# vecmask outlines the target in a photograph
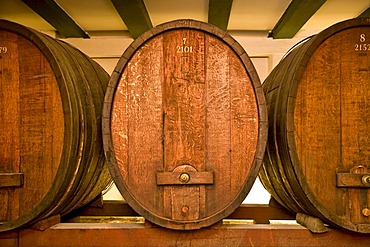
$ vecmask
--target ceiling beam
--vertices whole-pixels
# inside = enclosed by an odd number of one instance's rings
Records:
[[[268,36],[277,39],[286,39],[293,38],[295,35],[303,26],[320,8],[327,0],[292,0],[292,1],[279,20],[273,29]]]
[[[143,0],[111,0],[111,1],[127,27],[132,37],[136,38],[143,33],[153,27],[147,10]]]
[[[368,8],[357,17],[359,18],[363,18],[370,17],[370,7]]]
[[[83,38],[89,38],[88,34],[78,26],[74,20],[53,0],[21,0],[23,2],[46,21],[57,30],[57,32],[61,37],[68,38],[72,37]]]
[[[209,0],[208,21],[208,23],[212,24],[222,29],[222,30],[226,31],[227,29],[228,24],[233,0]]]

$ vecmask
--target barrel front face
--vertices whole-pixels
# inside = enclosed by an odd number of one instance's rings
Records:
[[[33,208],[40,203],[47,193],[53,183],[60,162],[64,138],[64,117],[61,96],[55,75],[49,63],[43,53],[30,41],[18,34],[5,30],[0,30],[0,71],[0,130],[0,180],[0,199],[1,203],[0,212],[0,222],[6,222],[13,221],[27,214],[32,213]]]
[[[313,192],[311,200],[328,220],[338,225],[355,231],[370,232],[370,188],[370,153],[370,60],[370,24],[363,26],[355,26],[344,29],[330,36],[317,47],[307,64],[298,87],[294,112],[294,139],[296,147],[296,153],[299,163],[295,163],[297,170],[301,170],[307,183],[302,183],[304,188]]]
[[[263,139],[259,130],[261,118],[255,86],[257,83],[251,80],[245,64],[233,49],[219,37],[196,27],[167,28],[144,42],[133,52],[128,61],[123,67],[118,79],[110,78],[115,88],[111,95],[107,94],[105,102],[111,106],[111,111],[102,112],[110,120],[102,123],[107,131],[104,145],[108,158],[110,169],[117,186],[127,202],[139,213],[152,222],[172,229],[195,229],[210,225],[224,218],[239,206],[254,182],[260,164],[256,159],[264,148]],[[175,22],[168,27],[177,26]],[[266,130],[261,126],[261,132]]]

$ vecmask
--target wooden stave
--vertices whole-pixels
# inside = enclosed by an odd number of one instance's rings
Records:
[[[76,179],[75,187],[75,191],[71,193],[71,196],[67,196],[66,205],[60,212],[64,215],[75,209],[84,205],[93,199],[103,190],[100,189],[106,187],[110,180],[109,176],[104,176],[106,179],[99,182],[104,181],[105,186],[96,186],[96,183],[103,169],[105,170],[105,175],[107,175],[106,171],[108,170],[105,164],[104,156],[101,139],[101,126],[98,122],[101,114],[102,100],[104,93],[104,89],[106,86],[107,80],[99,81],[90,73],[102,73],[106,75],[105,71],[101,70],[96,71],[92,68],[88,68],[93,65],[92,61],[77,50],[64,42],[59,41],[60,45],[65,48],[65,55],[73,54],[68,61],[73,65],[73,59],[80,71],[74,77],[81,76],[81,81],[85,83],[85,87],[80,89],[81,92],[91,96],[87,97],[85,105],[82,109],[89,109],[92,111],[84,111],[86,118],[85,125],[87,130],[84,135],[82,135],[92,139],[83,140],[82,144],[90,144],[89,153],[84,155],[87,160],[82,162],[82,164],[92,164],[91,166],[83,165],[81,171],[81,175],[80,179]],[[82,76],[89,71],[89,75]],[[95,172],[88,172],[91,168]],[[82,185],[77,181],[83,181]],[[87,201],[83,197],[88,197]],[[96,187],[99,188],[96,192]],[[90,186],[89,190],[86,189]],[[70,198],[74,198],[71,201]]]
[[[57,40],[60,47],[56,51],[63,49],[65,54],[68,58],[67,60],[69,64],[74,64],[79,71],[77,74],[73,73],[73,78],[78,81],[82,81],[85,86],[80,88],[81,94],[88,94],[89,96],[81,109],[86,117],[84,123],[86,127],[85,134],[81,133],[80,136],[86,136],[88,139],[81,141],[82,145],[90,144],[89,153],[84,152],[84,158],[88,159],[80,163],[89,165],[82,165],[82,169],[78,169],[79,177],[75,177],[75,181],[69,195],[65,195],[66,199],[64,208],[55,211],[64,215],[84,205],[96,197],[111,181],[107,166],[106,166],[102,147],[101,134],[101,126],[98,122],[101,117],[102,100],[107,82],[107,75],[105,71],[100,68],[97,64],[73,47],[61,41]],[[68,72],[76,70],[71,68],[66,71]],[[90,169],[95,172],[89,172]],[[79,181],[83,181],[82,185]],[[90,109],[90,111],[83,110]],[[87,75],[84,73],[90,73]],[[76,98],[81,99],[81,97]],[[49,215],[53,212],[51,211]]]
[[[301,58],[301,53],[305,54],[302,50],[309,46],[313,39],[311,39],[292,51],[285,57],[280,66],[273,71],[270,76],[263,85],[268,101],[270,92],[277,94],[276,98],[275,107],[269,113],[269,121],[274,121],[274,123],[269,125],[271,127],[269,133],[273,139],[273,146],[268,144],[265,156],[265,162],[269,162],[270,165],[266,165],[264,169],[272,169],[273,173],[270,173],[268,177],[272,179],[280,179],[279,183],[274,185],[272,191],[277,190],[277,188],[282,189],[278,194],[283,198],[281,202],[290,210],[295,212],[308,213],[308,209],[314,210],[314,207],[308,206],[310,204],[305,197],[299,185],[292,177],[295,177],[295,175],[289,166],[284,165],[291,159],[285,155],[284,145],[278,145],[285,140],[284,132],[283,131],[286,127],[286,122],[284,121],[286,114],[285,106],[287,103],[288,98],[283,95],[287,95],[286,88],[294,82],[288,80],[295,75],[295,70],[298,66]],[[274,81],[275,76],[283,79]],[[270,91],[269,84],[273,87],[273,91]],[[281,66],[284,68],[280,70]]]

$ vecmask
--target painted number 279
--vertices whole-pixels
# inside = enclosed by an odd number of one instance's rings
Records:
[[[7,47],[1,47],[0,45],[0,53],[7,53],[8,49]]]

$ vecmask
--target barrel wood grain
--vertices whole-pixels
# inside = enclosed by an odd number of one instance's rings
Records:
[[[260,165],[266,138],[266,112],[263,94],[255,71],[244,50],[227,34],[210,25],[192,20],[180,20],[164,24],[149,31],[139,38],[127,49],[118,63],[109,83],[103,111],[103,133],[104,147],[113,179],[127,202],[140,214],[150,221],[169,228],[178,229],[197,229],[214,223],[233,212],[240,204],[249,191],[254,181]],[[168,173],[179,174],[179,183],[167,182],[173,179]],[[206,182],[192,183],[193,173],[195,180],[208,181],[206,177],[212,174],[212,183]]]

